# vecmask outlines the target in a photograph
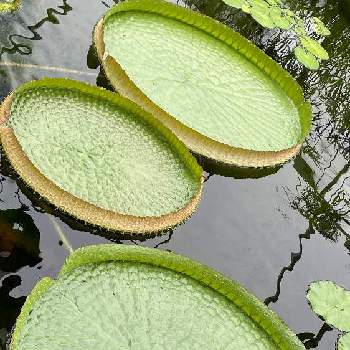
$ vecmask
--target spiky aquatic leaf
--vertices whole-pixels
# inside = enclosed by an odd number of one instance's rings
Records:
[[[301,62],[303,65],[309,69],[313,70],[317,70],[319,67],[319,62],[315,56],[311,53],[306,50],[302,47],[296,47],[294,51],[294,53],[299,62]]]
[[[350,292],[330,281],[319,281],[311,284],[307,294],[307,298],[314,312],[323,318],[325,322],[343,331],[350,331]]]
[[[201,190],[201,169],[184,145],[168,130],[150,115],[144,112],[133,103],[112,93],[78,82],[62,79],[46,79],[26,84],[17,89],[12,96],[5,101],[0,112],[0,118],[3,124],[0,129],[1,142],[10,162],[26,183],[49,201],[70,214],[91,224],[121,231],[147,233],[162,230],[180,223],[192,213],[198,202]]]
[[[309,110],[304,103],[301,89],[289,74],[251,43],[229,28],[213,20],[194,12],[163,1],[146,0],[123,2],[111,9],[96,27],[94,38],[98,53],[108,77],[118,92],[132,99],[144,108],[150,111],[171,129],[193,152],[224,163],[248,167],[260,167],[282,163],[277,159],[281,155],[285,160],[297,152],[296,148],[308,129],[302,127],[303,119],[310,120]],[[142,45],[131,38],[142,36]],[[106,51],[110,55],[103,60]]]
[[[320,43],[319,43],[315,40],[309,37],[305,37],[303,35],[300,39],[300,41],[303,47],[315,56],[321,59],[322,60],[328,60],[329,58],[329,56],[326,50],[322,47]]]
[[[87,247],[74,252],[68,259],[56,281],[46,279],[37,286],[27,300],[17,321],[12,340],[10,350],[51,350],[74,349],[94,350],[142,348],[146,350],[156,349],[181,350],[200,349],[205,350],[234,349],[242,348],[246,350],[257,349],[257,343],[260,350],[301,350],[305,348],[294,334],[285,326],[275,314],[237,283],[194,261],[178,255],[153,249],[121,245],[100,245]]]
[[[316,33],[322,36],[329,36],[331,33],[322,20],[321,20],[317,17],[312,17],[312,19],[314,27]]]
[[[337,350],[349,350],[350,348],[350,333],[349,333],[340,337],[338,341]]]

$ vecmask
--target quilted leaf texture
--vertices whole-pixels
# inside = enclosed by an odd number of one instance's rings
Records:
[[[244,349],[248,350],[277,349],[294,350],[304,348],[298,339],[279,319],[275,314],[253,296],[236,283],[208,268],[187,258],[153,249],[134,246],[112,245],[100,245],[82,248],[69,257],[56,281],[46,279],[40,282],[28,298],[17,321],[11,344],[10,350],[40,350],[82,349],[87,350],[110,349],[202,349],[214,350],[219,349]]]
[[[307,298],[314,312],[323,318],[325,322],[343,331],[350,331],[350,292],[345,290],[345,289],[331,281],[319,281],[311,284],[307,295]]]
[[[110,92],[81,83],[63,79],[47,79],[25,84],[14,92],[2,106],[2,114],[3,124],[0,130],[1,140],[5,151],[15,169],[31,187],[55,205],[82,220],[114,230],[144,233],[162,230],[180,223],[194,211],[199,200],[202,186],[202,170],[183,144],[168,130],[149,114],[143,111],[133,103]]]
[[[117,5],[108,12],[95,28],[94,39],[98,54],[108,77],[116,90],[150,111],[167,126],[195,153],[228,164],[249,167],[271,166],[285,162],[299,151],[300,145],[309,131],[311,122],[311,110],[304,98],[300,87],[291,76],[276,63],[250,42],[227,27],[209,18],[178,6],[158,0],[133,0]],[[254,14],[261,16],[261,12],[254,8]]]

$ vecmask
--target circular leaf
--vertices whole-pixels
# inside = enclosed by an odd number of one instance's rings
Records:
[[[105,52],[109,52],[109,59],[103,62],[106,73],[116,90],[132,99],[147,110],[151,111],[175,133],[193,152],[226,164],[249,167],[260,167],[281,163],[275,157],[281,155],[283,151],[294,150],[296,146],[303,138],[302,119],[309,118],[306,107],[302,113],[300,109],[304,104],[301,89],[287,72],[250,42],[220,23],[189,10],[163,1],[143,0],[123,2],[112,8],[96,26],[94,37],[99,57],[104,57]],[[269,5],[255,5],[250,7],[261,13],[268,11]],[[142,46],[140,42],[135,37],[142,37]],[[118,14],[123,11],[123,17]]]
[[[200,197],[202,170],[186,148],[173,134],[155,119],[131,102],[112,93],[81,83],[64,79],[44,79],[26,84],[17,89],[4,103],[0,116],[7,126],[0,129],[1,142],[11,163],[23,180],[49,201],[63,210],[80,219],[109,229],[134,233],[151,233],[177,225],[187,218],[195,209]]]
[[[216,350],[229,348],[251,350],[258,348],[262,350],[282,349],[287,350],[305,349],[297,338],[279,319],[274,313],[239,285],[216,272],[187,258],[154,249],[119,245],[100,245],[83,248],[73,253],[64,266],[57,280],[45,279],[36,286],[33,292],[28,298],[17,321],[10,350],[45,350],[80,349],[89,350],[122,349],[150,349],[184,350],[201,349]]]
[[[350,331],[350,292],[330,281],[319,281],[311,284],[307,294],[307,298],[314,312],[323,318],[325,322],[343,331]]]

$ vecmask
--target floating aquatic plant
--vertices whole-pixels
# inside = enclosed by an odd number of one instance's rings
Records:
[[[307,294],[307,298],[314,312],[320,316],[327,324],[331,325],[344,332],[350,332],[350,292],[331,281],[319,281],[311,284]],[[337,350],[345,350],[349,349],[350,343],[350,333],[349,333],[339,338]]]
[[[163,1],[153,0],[132,0],[115,5],[98,23],[95,29],[94,40],[98,55],[109,80],[119,93],[135,101],[173,131],[194,153],[219,162],[240,167],[268,167],[281,164],[297,154],[311,126],[311,107],[305,102],[302,90],[295,80],[279,65],[249,41],[223,24],[187,9]]]
[[[8,1],[0,1],[0,13],[3,12],[10,12],[18,10],[21,5],[21,0],[12,0]]]
[[[38,283],[27,300],[17,321],[9,350],[45,350],[78,349],[91,350],[120,348],[121,349],[206,349],[210,350],[243,348],[247,350],[258,348],[262,350],[290,350],[305,349],[298,339],[272,311],[237,283],[202,265],[188,258],[154,249],[121,245],[99,245],[86,247],[75,251],[68,259],[56,280],[45,278]]]
[[[298,41],[298,44],[294,50],[295,58],[306,67],[312,70],[318,70],[320,63],[320,61],[329,59],[329,55],[321,45],[315,40],[309,36],[305,28],[306,24],[299,16],[289,9],[284,7],[282,0],[222,0],[228,5],[239,9],[249,14],[262,26],[270,29],[277,28],[289,31],[294,34]],[[311,20],[314,33],[322,37],[330,35],[330,32],[321,19],[313,16]]]
[[[14,168],[26,183],[42,196],[62,210],[88,223],[109,229],[133,233],[149,233],[163,230],[181,223],[194,211],[200,198],[202,185],[202,170],[185,146],[168,130],[149,114],[143,111],[133,103],[113,93],[71,80],[61,79],[45,79],[25,84],[17,89],[3,104],[0,111],[0,137],[5,152]]]

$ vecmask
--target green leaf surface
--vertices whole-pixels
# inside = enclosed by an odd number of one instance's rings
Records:
[[[331,33],[322,20],[317,17],[312,17],[312,19],[314,27],[316,34],[318,34],[322,36],[329,36]]]
[[[300,42],[303,47],[308,51],[314,55],[322,60],[328,60],[329,56],[326,50],[322,47],[320,43],[309,37],[303,36],[301,37],[300,38]]]
[[[0,0],[0,13],[5,12],[12,12],[18,10],[21,5],[21,0],[3,1]]]
[[[56,281],[40,282],[29,297],[17,321],[11,344],[10,350],[43,350],[82,349],[86,350],[125,349],[152,349],[184,350],[188,349],[215,350],[223,349],[232,350],[242,349],[249,350],[293,350],[304,349],[303,345],[275,314],[237,283],[194,261],[175,254],[142,247],[119,245],[101,245],[82,248],[74,252],[68,259]]]
[[[251,16],[260,24],[265,27],[270,29],[275,27],[274,21],[272,19],[270,15],[270,7],[268,3],[263,0],[256,0],[251,3]]]
[[[277,6],[274,6],[270,8],[270,15],[271,19],[276,27],[286,30],[290,29],[293,25],[294,23],[294,19],[283,10]]]
[[[12,129],[23,151],[35,167],[48,179],[61,189],[87,203],[110,212],[137,217],[158,217],[176,212],[187,206],[198,192],[201,185],[201,169],[182,143],[150,115],[145,113],[133,103],[112,93],[85,84],[63,79],[46,79],[26,84],[15,91],[11,107],[11,113],[7,126]]]
[[[330,281],[319,281],[311,284],[307,294],[307,298],[314,312],[323,318],[325,322],[343,331],[350,331],[350,292]]]
[[[235,8],[239,8],[240,9],[245,2],[247,0],[223,0],[226,4]]]
[[[306,50],[302,47],[296,47],[294,51],[294,53],[299,62],[309,69],[313,70],[317,70],[319,67],[319,62],[315,56],[311,53]]]
[[[301,129],[297,106],[271,76],[277,67],[267,68],[271,64],[266,62],[265,70],[263,60],[272,61],[257,50],[253,52],[252,45],[224,26],[212,30],[217,35],[211,35],[210,31],[206,32],[194,24],[186,24],[186,20],[178,20],[170,17],[173,10],[176,15],[176,6],[160,2],[154,2],[168,7],[166,16],[156,10],[118,11],[123,5],[117,5],[104,19],[104,42],[106,51],[119,65],[139,90],[164,111],[190,129],[210,139],[235,148],[258,151],[277,151],[290,148],[300,141]],[[220,31],[233,43],[242,47],[241,52],[218,38]],[[201,16],[197,21],[206,28],[216,25],[212,20]],[[196,15],[187,10],[188,17]],[[130,1],[130,8],[137,2]],[[133,38],[142,38],[142,44],[137,40]]]
[[[349,350],[350,348],[350,333],[344,335],[339,338],[337,346],[337,350]]]

